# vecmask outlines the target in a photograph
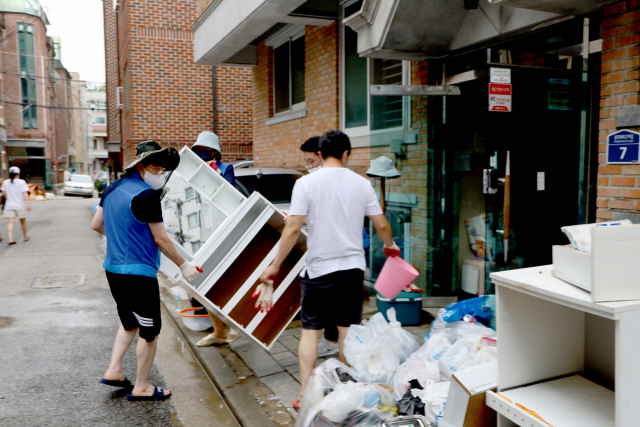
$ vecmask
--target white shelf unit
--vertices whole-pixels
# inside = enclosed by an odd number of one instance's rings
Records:
[[[640,425],[640,407],[636,398],[640,381],[640,301],[593,303],[590,293],[554,277],[551,265],[491,274],[491,278],[496,286],[497,302],[498,364],[498,393],[487,392],[486,403],[498,412],[498,427],[546,427],[636,427]],[[537,417],[522,408],[536,413]]]
[[[185,146],[180,152],[181,162],[175,173],[196,191],[225,215],[225,219],[193,256],[177,242],[173,242],[185,259],[195,262],[204,271],[190,284],[182,278],[180,269],[163,255],[160,268],[163,273],[173,278],[208,309],[268,350],[299,311],[301,298],[298,276],[305,264],[306,252],[306,233],[301,233],[295,246],[283,264],[274,284],[273,307],[269,313],[262,313],[254,309],[255,300],[251,296],[259,284],[258,277],[276,256],[281,232],[284,228],[284,214],[256,191],[247,199]]]

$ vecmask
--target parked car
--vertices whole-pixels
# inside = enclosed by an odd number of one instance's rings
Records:
[[[64,184],[64,195],[81,195],[87,198],[93,197],[94,185],[92,178],[88,175],[72,174],[69,178]]]
[[[251,195],[256,190],[279,209],[287,213],[290,207],[293,187],[297,179],[304,175],[300,172],[293,170],[277,168],[260,168],[248,167],[235,170],[236,187],[241,193],[247,197]]]
[[[254,167],[254,163],[253,159],[244,159],[242,160],[238,160],[230,162],[230,164],[235,168],[233,169],[248,168]]]

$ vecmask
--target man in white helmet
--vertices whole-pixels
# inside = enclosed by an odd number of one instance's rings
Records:
[[[192,147],[192,151],[198,155],[202,160],[208,163],[218,171],[231,185],[235,187],[235,177],[233,165],[221,162],[222,157],[220,144],[218,136],[214,133],[209,131],[204,131],[199,134],[196,142]],[[237,332],[230,328],[229,334],[225,333],[225,323],[211,312],[207,310],[213,325],[213,332],[209,334],[195,344],[200,347],[230,343],[238,338]],[[195,300],[192,300],[192,305],[195,305]]]

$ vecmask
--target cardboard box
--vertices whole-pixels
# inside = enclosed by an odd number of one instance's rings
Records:
[[[459,371],[453,374],[450,388],[443,417],[439,423],[439,427],[495,427],[497,422],[497,412],[485,405],[485,392],[497,390],[497,362],[494,361]]]

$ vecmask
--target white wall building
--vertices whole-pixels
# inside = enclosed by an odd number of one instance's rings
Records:
[[[91,163],[91,168],[90,173],[94,171],[100,171],[107,166],[108,159],[107,134],[107,122],[106,99],[105,85],[98,85],[100,86],[90,87],[87,92],[87,102],[90,108],[91,123],[90,127],[91,129],[89,141],[89,156]]]

